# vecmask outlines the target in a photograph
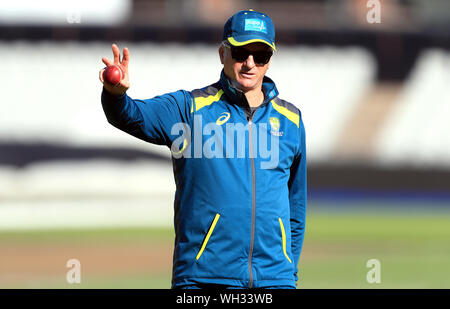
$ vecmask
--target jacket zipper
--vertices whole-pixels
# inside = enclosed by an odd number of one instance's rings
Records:
[[[253,114],[248,118],[249,132],[249,148],[251,164],[251,174],[252,180],[251,178],[252,186],[252,208],[251,231],[251,236],[249,252],[248,266],[249,270],[249,288],[252,288],[253,284],[252,260],[253,249],[254,245],[255,227],[255,210],[256,206],[255,195],[255,165],[253,156],[252,135],[252,120]]]
[[[248,263],[249,275],[249,288],[253,288],[253,278],[252,263],[252,259],[254,244],[255,233],[256,199],[255,194],[256,190],[255,177],[255,164],[253,156],[252,130],[252,121],[254,113],[250,112],[246,118],[247,118],[249,129],[249,149],[251,165],[251,169],[252,203],[252,207],[251,230],[251,237],[250,242]],[[241,100],[245,101],[244,105],[250,107],[250,106],[244,94],[242,92],[241,96]]]

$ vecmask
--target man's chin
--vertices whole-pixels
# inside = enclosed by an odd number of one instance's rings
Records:
[[[242,80],[236,80],[234,86],[239,89],[243,91],[247,91],[252,90],[256,88],[256,82],[249,80],[246,79]]]

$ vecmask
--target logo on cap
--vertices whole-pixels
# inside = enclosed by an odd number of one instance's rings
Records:
[[[267,28],[263,20],[257,19],[246,19],[245,22],[245,26],[244,30],[247,31],[257,31],[262,32],[267,34]]]

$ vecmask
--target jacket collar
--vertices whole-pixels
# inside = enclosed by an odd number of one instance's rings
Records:
[[[248,104],[246,100],[244,100],[245,96],[243,92],[232,85],[230,80],[228,79],[223,70],[222,70],[219,83],[220,83],[223,90],[226,96],[230,99],[231,103],[237,104],[242,106],[248,109]],[[279,93],[274,82],[268,77],[264,75],[262,86],[262,90],[264,94],[264,100],[262,105],[266,104],[278,96]]]

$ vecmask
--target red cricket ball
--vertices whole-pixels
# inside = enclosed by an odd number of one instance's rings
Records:
[[[103,80],[113,85],[117,85],[121,80],[123,75],[122,72],[121,68],[115,65],[111,65],[106,68],[103,73]]]

